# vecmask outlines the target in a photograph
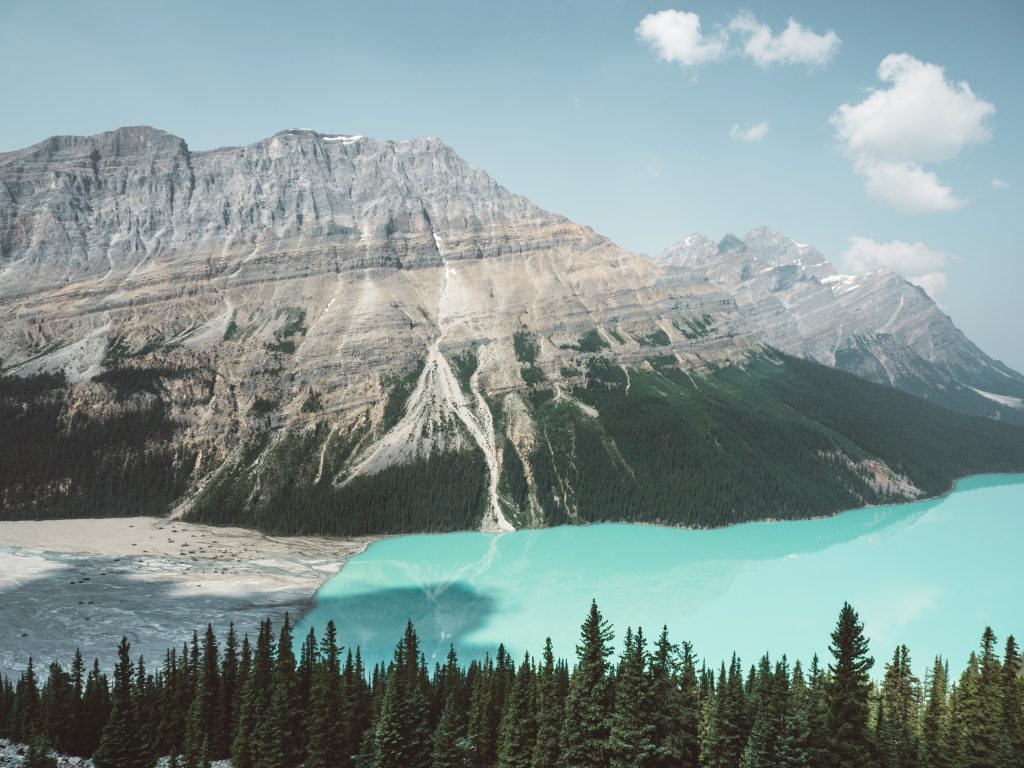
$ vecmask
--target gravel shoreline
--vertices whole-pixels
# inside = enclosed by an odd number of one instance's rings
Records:
[[[270,616],[277,623],[286,611],[297,617],[306,611],[316,590],[339,570],[347,559],[363,551],[375,538],[338,539],[305,537],[269,537],[246,529],[209,527],[160,518],[118,518],[69,520],[0,522],[0,673],[17,677],[32,655],[41,673],[53,658],[66,664],[78,647],[89,664],[97,657],[104,668],[112,668],[118,639],[125,634],[132,643],[133,656],[144,655],[149,666],[161,663],[165,649],[189,640],[193,630],[212,622],[222,640],[231,621],[241,633],[254,632],[260,619]]]

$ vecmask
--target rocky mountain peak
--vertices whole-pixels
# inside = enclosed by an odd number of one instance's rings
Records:
[[[737,251],[742,252],[748,249],[747,243],[732,233],[727,233],[718,244],[718,248],[722,253]]]
[[[709,248],[693,236],[664,250],[654,261],[696,277],[702,276],[734,297],[746,315],[751,331],[774,347],[794,355],[810,357],[879,382],[895,386],[965,412],[1024,422],[1024,412],[1013,404],[1024,399],[1024,376],[995,361],[970,342],[924,291],[883,265],[863,275],[843,275],[813,246],[800,243],[768,227],[759,226],[740,239],[729,233],[718,246]]]

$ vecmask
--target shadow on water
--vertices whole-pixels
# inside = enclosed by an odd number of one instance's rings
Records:
[[[350,595],[318,597],[312,610],[296,626],[296,641],[300,642],[312,626],[319,637],[328,620],[333,620],[338,630],[339,639],[353,647],[358,646],[367,665],[390,659],[408,621],[412,620],[421,643],[421,649],[428,662],[444,660],[450,645],[454,644],[462,659],[481,658],[485,651],[494,652],[493,648],[476,647],[466,639],[482,627],[495,609],[494,600],[462,582],[390,588]]]

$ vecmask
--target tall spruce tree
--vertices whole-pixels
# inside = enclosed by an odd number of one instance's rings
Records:
[[[832,764],[837,768],[863,768],[874,763],[874,754],[869,725],[871,684],[869,673],[874,661],[868,654],[868,641],[863,633],[863,626],[855,610],[847,603],[843,604],[829,647],[835,661],[829,666],[831,677],[827,690],[828,725]]]
[[[88,738],[86,734],[87,721],[84,704],[86,674],[85,663],[80,649],[76,648],[70,671],[71,683],[72,710],[66,726],[66,749],[69,754],[77,756],[86,756]]]
[[[373,752],[376,768],[429,768],[433,746],[428,727],[428,698],[425,691],[418,637],[410,621],[404,636],[397,648],[392,662],[388,669],[384,693],[373,739]]]
[[[773,670],[769,657],[765,654],[760,661],[750,694],[751,708],[753,714],[749,736],[742,755],[741,764],[742,768],[768,768],[780,765],[786,718],[789,704],[789,680],[788,667],[782,662],[778,663]]]
[[[946,665],[941,657],[936,657],[926,680],[927,696],[921,719],[920,734],[920,756],[919,763],[922,768],[950,768],[952,757],[949,753],[948,671]]]
[[[354,751],[350,740],[352,715],[343,682],[336,628],[333,621],[329,621],[320,644],[319,659],[314,668],[307,725],[308,741],[306,768],[344,768],[350,765]]]
[[[1003,663],[1003,697],[1004,719],[1011,757],[1011,768],[1024,768],[1024,677],[1022,677],[1022,657],[1014,636],[1009,635],[1006,642]]]
[[[920,688],[918,678],[912,673],[909,652],[904,644],[895,650],[892,660],[886,666],[879,696],[877,712],[876,741],[882,755],[881,763],[884,768],[917,768],[919,753],[919,725]]]
[[[431,768],[464,768],[467,764],[465,741],[459,723],[460,718],[458,712],[460,708],[459,700],[455,691],[450,691],[441,713],[433,738],[431,757],[432,757]]]
[[[265,735],[256,762],[257,768],[274,768],[299,764],[303,757],[302,749],[304,741],[299,677],[293,647],[293,638],[290,617],[287,612],[284,617],[279,635]]]
[[[83,755],[92,757],[99,746],[101,733],[111,711],[111,698],[107,677],[101,672],[98,660],[94,659],[93,665],[87,678],[82,708],[83,714],[83,726],[82,730],[84,744]]]
[[[699,768],[699,753],[700,695],[692,644],[684,640],[679,649],[676,675],[669,674],[667,681],[671,687],[665,692],[668,715],[660,741],[665,750],[661,768]],[[656,655],[656,669],[663,666],[668,672],[667,659],[671,658],[672,645],[668,643],[667,629],[663,628],[662,636],[659,641]]]
[[[274,677],[274,665],[272,647],[272,627],[269,619],[261,622],[250,669],[246,674],[239,710],[239,714],[231,756],[233,768],[255,768],[269,724],[268,720]]]
[[[612,652],[613,631],[593,601],[587,617],[582,626],[580,643],[577,647],[577,665],[571,677],[565,705],[565,715],[560,737],[560,765],[564,768],[601,768],[608,765],[610,759],[608,744],[612,698],[608,677],[608,658]]]
[[[526,655],[516,675],[504,709],[500,724],[497,754],[497,768],[530,768],[536,739],[536,722],[534,692],[533,669],[530,657]]]
[[[679,647],[670,642],[667,627],[663,626],[650,661],[652,708],[655,726],[655,741],[659,754],[656,764],[662,768],[699,768],[699,731],[700,715],[699,692],[691,645],[685,642]]]
[[[497,727],[500,715],[500,705],[496,700],[495,670],[494,664],[489,655],[485,655],[484,661],[474,667],[471,683],[470,707],[468,715],[468,738],[470,765],[474,768],[487,768],[495,764],[497,757]]]
[[[747,738],[747,708],[742,669],[739,658],[734,653],[727,670],[724,664],[720,668],[718,680],[703,712],[701,755],[702,763],[710,768],[734,768],[739,765]]]
[[[559,739],[564,713],[563,699],[559,689],[551,638],[549,636],[545,642],[541,665],[535,678],[536,694],[536,717],[537,731],[531,763],[532,768],[556,768],[559,760]]]
[[[234,734],[234,725],[237,715],[237,699],[239,679],[238,664],[239,664],[237,635],[233,622],[229,626],[225,642],[220,674],[220,702],[219,713],[220,721],[217,727],[217,736],[211,747],[211,755],[219,760],[229,756]]]
[[[959,738],[958,768],[1004,768],[1011,760],[1009,735],[1006,730],[1003,703],[1003,683],[1002,666],[996,652],[996,637],[990,627],[986,627],[982,636],[980,657],[972,654],[971,660],[961,679],[955,722]]]
[[[659,714],[656,710],[653,676],[649,674],[646,641],[640,628],[634,636],[631,629],[627,628],[623,653],[616,673],[614,708],[610,726],[609,747],[612,768],[657,768],[667,751],[658,741]]]
[[[118,660],[115,666],[110,713],[102,733],[99,746],[93,758],[96,768],[147,768],[154,763],[149,755],[147,746],[143,741],[143,735],[136,706],[134,686],[134,666],[130,657],[130,642],[123,636],[118,649]]]
[[[202,643],[202,651],[193,698],[189,708],[184,749],[186,768],[206,768],[214,757],[220,757],[228,736],[223,731],[224,720],[221,708],[221,700],[218,644],[211,624],[208,624]]]
[[[11,716],[11,733],[14,740],[23,742],[32,741],[37,737],[40,726],[40,692],[33,658],[29,657],[26,670],[19,679],[15,689],[15,702]]]

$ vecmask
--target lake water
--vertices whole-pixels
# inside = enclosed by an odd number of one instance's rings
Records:
[[[333,619],[345,644],[359,647],[370,662],[389,658],[408,618],[414,621],[429,660],[442,659],[453,642],[463,659],[481,656],[501,642],[516,656],[539,653],[547,635],[553,638],[556,655],[572,658],[580,625],[594,597],[621,639],[627,626],[641,626],[651,638],[666,623],[674,641],[690,640],[699,656],[714,664],[735,650],[747,664],[765,652],[808,660],[813,652],[826,657],[830,633],[843,600],[851,601],[864,621],[878,672],[898,643],[906,643],[919,673],[940,653],[959,670],[989,624],[1002,641],[1007,633],[1024,636],[1021,554],[1024,550],[1024,475],[975,477],[961,481],[954,492],[938,500],[856,510],[819,520],[753,523],[712,530],[690,530],[623,524],[565,527],[500,534],[467,533],[407,536],[377,542],[318,590],[314,609],[301,621],[296,637]]]

